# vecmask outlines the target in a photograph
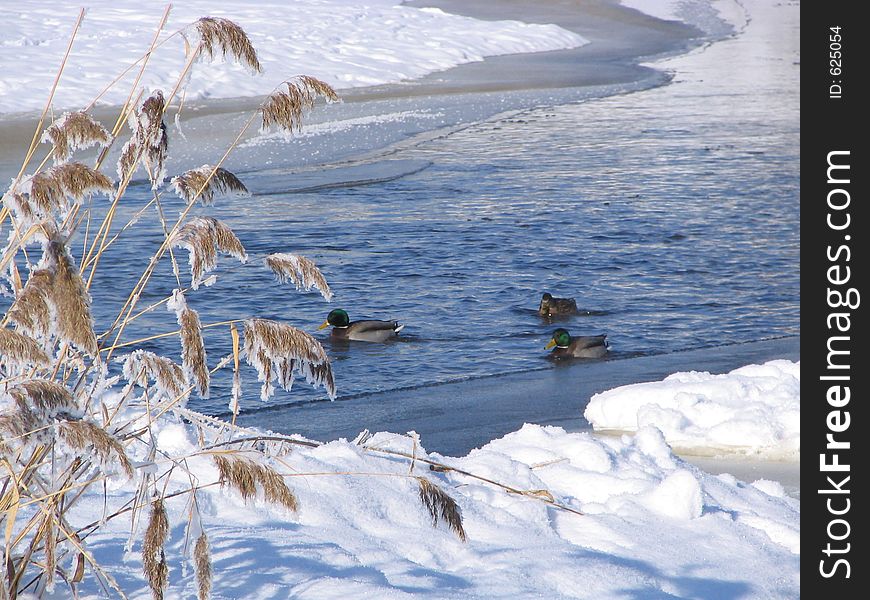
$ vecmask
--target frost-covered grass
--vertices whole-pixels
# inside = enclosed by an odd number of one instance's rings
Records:
[[[584,415],[596,430],[635,431],[646,426],[653,426],[662,431],[669,444],[684,451],[711,453],[735,453],[761,455],[771,458],[800,459],[800,363],[776,359],[761,365],[749,365],[718,376],[703,372],[684,372],[672,374],[662,381],[628,385],[597,394],[589,402]]]

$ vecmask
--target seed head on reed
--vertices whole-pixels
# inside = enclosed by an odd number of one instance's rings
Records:
[[[46,244],[44,253],[49,262],[54,268],[54,280],[52,288],[51,301],[53,305],[57,337],[91,356],[96,356],[98,349],[92,316],[90,311],[91,299],[81,275],[66,245],[55,237]]]
[[[216,168],[206,164],[198,168],[189,170],[181,175],[172,178],[171,182],[178,196],[190,203],[198,199],[206,206],[213,204],[216,193],[221,195],[238,197],[249,196],[250,193],[243,183],[231,172],[221,167]]]
[[[274,125],[288,132],[298,131],[301,127],[302,119],[305,113],[313,108],[317,97],[323,97],[329,102],[335,102],[340,99],[334,89],[324,82],[313,77],[302,75],[293,78],[285,82],[286,90],[280,89],[269,96],[260,108],[262,120],[262,129],[266,130]]]
[[[53,144],[53,157],[55,164],[65,162],[73,152],[96,145],[107,146],[111,139],[109,131],[84,111],[66,112],[47,128],[41,139],[43,143],[47,142]]]
[[[194,555],[195,575],[198,587],[198,600],[206,600],[209,598],[212,582],[212,568],[209,545],[207,537],[204,530],[197,539],[194,548]]]
[[[268,268],[273,272],[280,283],[285,283],[289,280],[295,285],[297,290],[309,291],[315,287],[327,301],[331,301],[333,294],[324,276],[313,261],[303,256],[285,253],[275,253],[267,256],[265,262]]]
[[[317,340],[305,332],[285,324],[263,319],[248,319],[244,325],[244,355],[247,363],[257,369],[260,380],[264,382],[260,398],[269,399],[272,391],[271,384],[272,378],[277,379],[282,388],[289,392],[292,387],[295,374],[302,374],[311,385],[324,387],[331,399],[335,398],[336,391],[332,369],[325,351]]]
[[[430,481],[422,477],[417,477],[419,488],[419,498],[431,515],[434,527],[438,524],[439,520],[443,520],[454,532],[461,541],[466,542],[466,535],[462,523],[461,512],[454,499]]]
[[[168,153],[168,140],[167,131],[163,118],[166,106],[162,91],[157,90],[144,101],[139,109],[130,115],[127,123],[132,131],[131,137],[123,147],[117,166],[118,178],[123,181],[128,174],[132,177],[138,167],[140,160],[144,163],[154,190],[165,180],[165,163]]]
[[[168,518],[162,498],[157,498],[152,502],[149,521],[144,538],[142,552],[144,573],[151,589],[154,600],[164,600],[164,591],[168,584],[168,567],[165,556],[164,546],[168,537],[169,527]]]
[[[49,509],[46,513],[42,524],[45,561],[43,572],[46,578],[46,590],[50,593],[54,591],[55,575],[55,571],[57,567],[56,556],[56,545],[57,539],[54,525],[55,521],[54,512],[51,508],[53,507],[53,503],[49,503]]]
[[[149,381],[155,381],[158,393],[168,398],[173,399],[183,394],[187,386],[183,369],[169,358],[159,356],[151,352],[139,349],[125,356],[118,357],[116,361],[123,364],[122,370],[124,378],[129,382],[144,388],[149,387]]]
[[[56,210],[62,212],[69,209],[69,199],[79,201],[96,193],[112,194],[113,189],[111,180],[100,172],[78,162],[71,162],[57,165],[26,178],[13,189],[4,194],[4,202],[23,224],[31,224],[36,218],[51,218]]]
[[[128,477],[133,477],[133,467],[120,441],[110,434],[103,428],[92,422],[83,419],[75,420],[60,420],[57,429],[60,439],[72,448],[79,450],[84,450],[91,447],[103,464],[111,464],[116,461]]]
[[[49,304],[54,284],[54,271],[47,268],[33,270],[22,290],[8,311],[7,315],[11,321],[24,331],[38,337],[47,337],[51,326],[51,310]]]
[[[255,73],[259,73],[261,69],[256,52],[247,35],[241,27],[228,19],[211,17],[202,17],[194,25],[200,41],[201,51],[207,53],[210,59],[214,59],[216,50],[221,52],[223,57],[231,56]]]
[[[81,412],[73,397],[65,387],[51,381],[40,379],[30,379],[11,386],[4,390],[0,390],[0,397],[8,394],[7,409],[0,413],[0,440],[18,438],[23,445],[35,436],[42,443],[50,443],[52,438],[50,427],[59,416],[66,418],[81,418]]]
[[[186,378],[196,384],[197,390],[201,398],[207,398],[209,394],[210,376],[207,364],[207,357],[204,342],[202,336],[202,327],[198,312],[188,307],[183,292],[179,290],[174,290],[172,298],[168,304],[168,310],[175,312],[180,328],[180,335],[182,347],[182,367]]]
[[[227,225],[211,217],[196,217],[187,222],[174,236],[172,240],[172,246],[186,248],[189,252],[189,263],[191,267],[191,287],[196,290],[203,281],[203,276],[217,267],[217,251],[219,250],[236,258],[244,264],[247,260],[246,251],[239,240]]]
[[[4,364],[8,367],[13,365],[22,367],[29,365],[40,367],[46,367],[50,365],[50,358],[34,339],[24,334],[4,328],[0,328],[0,364]]]
[[[284,506],[295,513],[298,509],[298,500],[285,483],[281,475],[268,466],[256,463],[248,459],[227,455],[214,455],[213,458],[219,472],[219,480],[222,485],[227,485],[237,490],[245,501],[255,497],[258,485],[262,490],[266,501]]]

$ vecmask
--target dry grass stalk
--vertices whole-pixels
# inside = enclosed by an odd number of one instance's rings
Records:
[[[46,367],[50,365],[50,360],[47,354],[33,338],[18,332],[3,328],[0,331],[0,363],[20,366],[31,365],[39,367]]]
[[[339,101],[339,97],[333,88],[324,82],[313,77],[302,75],[285,82],[286,90],[279,90],[271,94],[260,108],[262,120],[262,129],[266,130],[274,125],[289,132],[301,130],[302,119],[305,113],[313,108],[317,97],[323,97],[329,102]]]
[[[65,420],[59,422],[57,430],[60,438],[68,445],[77,450],[84,450],[89,447],[93,447],[94,451],[100,459],[103,464],[109,464],[114,460],[118,462],[128,478],[133,476],[133,467],[120,441],[97,424],[84,420]]]
[[[212,205],[216,194],[231,196],[249,196],[250,193],[244,184],[231,172],[226,169],[206,164],[198,168],[189,170],[182,174],[172,178],[171,182],[178,196],[190,203],[198,198],[205,206]]]
[[[266,465],[258,464],[243,458],[221,455],[213,455],[214,460],[219,472],[219,480],[222,485],[228,485],[237,490],[245,501],[255,497],[258,485],[262,488],[265,500],[269,502],[281,505],[294,512],[298,511],[298,500],[285,483],[281,475]]]
[[[169,527],[168,518],[162,498],[157,498],[152,502],[149,522],[145,533],[142,550],[143,564],[143,570],[152,592],[154,600],[163,600],[165,590],[168,584],[168,567],[165,556],[164,546],[168,537]]]
[[[202,335],[202,328],[198,313],[188,307],[183,293],[176,289],[171,300],[168,305],[169,310],[175,312],[180,326],[180,335],[182,347],[182,363],[184,373],[189,380],[195,382],[200,398],[207,398],[209,394],[210,377],[205,347]]]
[[[195,291],[202,282],[204,275],[217,267],[217,250],[233,256],[245,264],[248,258],[244,248],[239,240],[228,226],[211,217],[195,217],[182,227],[173,237],[172,246],[181,247],[189,250],[189,263],[191,267],[191,286]]]
[[[285,253],[275,253],[267,256],[265,260],[267,266],[276,276],[280,283],[285,283],[289,280],[295,285],[297,290],[309,291],[315,287],[327,301],[331,301],[333,294],[324,276],[313,261],[303,256]]]
[[[419,485],[419,496],[421,501],[430,513],[434,527],[438,524],[439,520],[443,520],[454,532],[461,541],[465,542],[467,538],[462,523],[461,512],[455,500],[433,483],[422,477],[417,477]]]
[[[197,539],[194,548],[194,557],[195,573],[198,589],[198,600],[204,600],[209,599],[212,582],[212,568],[209,545],[207,537],[204,530]]]
[[[333,400],[336,393],[334,378],[328,356],[320,343],[307,333],[288,325],[264,319],[250,319],[245,321],[244,334],[244,353],[247,363],[255,367],[259,374],[259,379],[264,382],[260,397],[267,400],[271,395],[271,381],[275,377],[284,390],[291,391],[294,373],[301,373],[312,386],[323,386]]]
[[[117,362],[123,363],[123,375],[128,382],[147,388],[150,380],[155,381],[158,392],[166,397],[175,398],[183,394],[188,385],[182,368],[170,359],[144,350],[137,350],[132,353],[118,358]]]
[[[199,36],[202,50],[213,60],[215,56],[215,51],[219,50],[224,58],[229,54],[256,74],[262,71],[256,51],[242,28],[228,19],[209,17],[202,17],[195,24],[196,30]]]
[[[46,129],[42,137],[41,142],[50,142],[53,146],[53,157],[56,164],[66,161],[74,151],[97,145],[106,147],[111,139],[110,132],[84,111],[66,112]]]

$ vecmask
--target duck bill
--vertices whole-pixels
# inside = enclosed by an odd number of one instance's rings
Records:
[[[556,346],[556,344],[555,340],[551,340],[545,347],[545,350],[548,350]]]
[[[326,320],[316,329],[321,330],[326,328],[329,327],[329,323],[328,320]]]

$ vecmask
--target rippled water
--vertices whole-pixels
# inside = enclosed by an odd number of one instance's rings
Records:
[[[331,344],[323,331],[342,396],[504,372],[551,368],[543,348],[555,326],[567,327],[574,334],[607,333],[615,356],[667,352],[799,333],[799,133],[796,70],[783,62],[776,80],[763,95],[749,81],[714,85],[695,73],[662,88],[583,103],[530,110],[491,120],[400,150],[381,161],[357,167],[351,180],[376,180],[364,185],[336,185],[305,192],[271,194],[224,202],[204,211],[231,224],[256,263],[268,252],[295,251],[316,259],[337,294],[333,303],[277,285],[265,269],[222,259],[217,284],[189,297],[205,323],[253,316],[280,319],[312,332],[331,308],[344,307],[353,318],[390,318],[407,324],[399,342],[384,344]],[[157,233],[153,219],[142,222],[154,235],[132,238],[107,256],[111,268],[100,272],[95,289],[98,321],[107,322],[142,269]],[[534,312],[542,292],[575,297],[586,313],[550,324]],[[127,340],[165,330],[174,318],[160,309],[137,320],[124,336]],[[192,406],[215,413],[226,409],[230,373],[216,377],[211,400],[192,400]],[[165,264],[141,301],[143,307],[166,296],[177,283]],[[227,326],[206,330],[210,365],[231,350]],[[300,383],[290,395],[279,393],[273,403],[302,402],[325,397]],[[178,338],[158,338],[145,347],[178,356]],[[252,373],[245,382],[252,398],[258,386]],[[266,178],[267,174],[249,174],[252,189]],[[166,200],[166,212],[177,213],[180,201]],[[283,188],[310,187],[289,180]],[[145,197],[145,189],[136,189],[130,198]],[[321,176],[335,183],[335,173]]]

